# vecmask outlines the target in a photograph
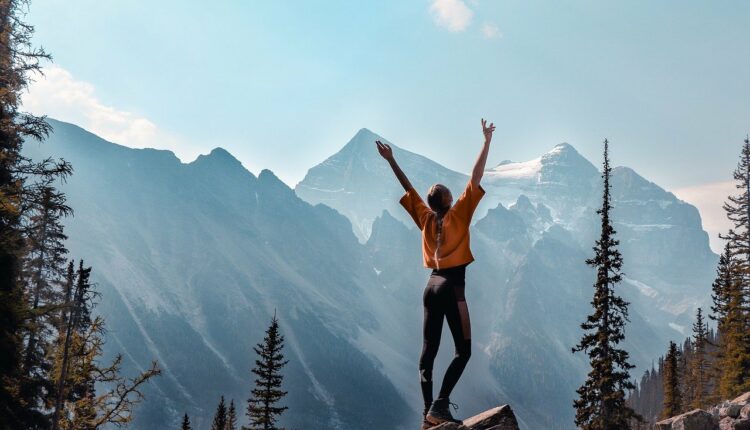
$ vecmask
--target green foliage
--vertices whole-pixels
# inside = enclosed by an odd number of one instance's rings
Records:
[[[256,361],[256,365],[251,371],[256,375],[255,386],[251,392],[251,396],[248,400],[247,415],[250,419],[250,425],[249,430],[280,430],[276,425],[278,418],[288,407],[277,405],[288,392],[281,390],[283,376],[280,371],[287,362],[282,353],[284,337],[280,334],[278,320],[275,313],[263,341],[253,348],[259,357]]]
[[[237,430],[238,427],[236,411],[235,405],[233,400],[231,400],[230,405],[227,411],[226,430]]]
[[[55,363],[53,375],[56,387],[52,420],[52,429],[77,430],[98,430],[109,424],[121,426],[131,423],[133,408],[143,400],[142,386],[161,372],[153,362],[151,368],[132,378],[122,377],[120,371],[123,356],[118,355],[108,366],[101,361],[104,342],[104,321],[101,316],[91,317],[96,295],[90,282],[91,268],[86,268],[81,260],[74,278],[69,273],[65,297],[70,299],[70,304],[64,312],[55,355]]]
[[[685,391],[687,395],[684,403],[694,409],[702,409],[708,406],[707,399],[710,375],[708,351],[708,339],[709,333],[702,313],[702,309],[698,308],[696,314],[696,319],[693,325],[693,333],[691,342],[692,350],[688,360],[688,367],[686,376]]]
[[[676,343],[670,341],[669,348],[664,361],[663,383],[664,389],[664,398],[662,414],[662,418],[666,418],[678,415],[682,412],[682,402],[680,380],[679,370],[678,366],[679,354]]]
[[[227,426],[227,411],[224,396],[221,396],[220,401],[217,407],[213,420],[211,430],[226,430]]]
[[[615,293],[614,288],[621,280],[622,257],[617,248],[619,242],[614,237],[615,233],[610,218],[611,205],[610,182],[611,168],[609,163],[608,140],[604,139],[603,186],[602,206],[597,212],[601,218],[601,234],[594,247],[594,257],[587,260],[587,264],[595,268],[597,273],[592,304],[594,310],[581,325],[584,334],[580,342],[573,348],[573,352],[586,352],[589,357],[591,369],[585,382],[577,391],[579,397],[574,402],[576,413],[575,424],[584,430],[601,430],[626,429],[633,418],[638,417],[626,402],[626,390],[631,390],[636,387],[630,379],[629,370],[634,367],[628,361],[628,352],[618,347],[624,338],[624,327],[628,319],[628,303]]]
[[[750,389],[750,301],[749,297],[750,293],[750,140],[745,137],[739,161],[734,173],[734,177],[739,194],[735,196],[729,196],[723,207],[728,218],[735,226],[722,236],[726,241],[725,249],[720,259],[717,271],[717,278],[712,287],[713,313],[712,318],[717,321],[720,342],[714,370],[719,380],[713,398],[731,398]]]
[[[181,430],[192,430],[191,424],[188,416],[187,413],[186,413],[183,418],[181,426]]]
[[[30,205],[41,200],[40,184],[50,184],[54,179],[67,176],[71,172],[70,165],[62,161],[46,160],[42,162],[33,162],[20,154],[25,139],[43,140],[49,132],[49,126],[43,117],[38,117],[19,111],[20,97],[27,86],[30,74],[40,72],[39,61],[51,58],[43,50],[32,47],[31,40],[34,28],[24,22],[29,0],[0,0],[0,74],[2,81],[0,88],[0,428],[32,428],[44,426],[46,418],[41,404],[47,389],[41,374],[44,370],[36,346],[25,354],[28,335],[40,329],[30,317],[34,314],[25,295],[22,267],[26,246],[23,227],[30,215]],[[23,365],[28,356],[28,366]]]

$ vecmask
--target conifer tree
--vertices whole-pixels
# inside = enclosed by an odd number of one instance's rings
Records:
[[[60,337],[58,341],[57,361],[55,371],[56,388],[55,392],[52,419],[52,430],[58,430],[61,421],[65,423],[63,407],[69,395],[75,401],[75,390],[72,383],[72,379],[69,374],[71,365],[72,349],[74,338],[77,332],[80,333],[87,325],[87,315],[86,304],[89,299],[91,285],[89,284],[90,268],[85,268],[82,261],[80,261],[78,270],[75,275],[75,287],[71,293],[72,286],[68,286],[68,294],[72,294],[72,300],[69,304],[70,308],[66,314],[63,328],[60,332]]]
[[[22,280],[22,261],[25,243],[22,228],[29,202],[38,198],[38,191],[29,179],[63,177],[71,172],[69,164],[50,160],[33,162],[20,154],[25,139],[43,140],[48,134],[50,127],[43,117],[37,117],[23,112],[19,109],[21,95],[27,86],[31,74],[40,72],[40,61],[51,58],[44,50],[33,47],[31,43],[34,27],[24,22],[29,0],[0,0],[0,76],[2,80],[0,95],[0,428],[32,428],[44,424],[44,418],[35,401],[22,394],[37,391],[28,387],[23,368],[23,351],[24,325],[30,311],[24,296],[24,286]],[[30,381],[31,385],[36,385],[36,381]]]
[[[717,328],[721,331],[723,326],[727,324],[727,316],[729,312],[729,299],[732,294],[732,291],[737,285],[736,281],[737,277],[732,273],[733,268],[732,261],[731,248],[729,242],[726,242],[723,252],[720,256],[716,272],[716,277],[712,285],[712,303],[710,319],[717,321]]]
[[[182,425],[180,426],[180,430],[193,430],[193,429],[190,425],[190,417],[186,416],[188,415],[186,413],[184,417],[182,417]]]
[[[263,342],[253,348],[259,357],[256,361],[256,365],[251,371],[256,375],[255,386],[248,401],[247,415],[250,419],[250,425],[249,430],[280,430],[276,425],[278,418],[288,407],[277,405],[288,392],[281,390],[283,376],[280,371],[289,360],[285,360],[282,352],[284,339],[279,330],[278,320],[275,312]]]
[[[750,275],[750,140],[747,136],[744,140],[738,165],[733,173],[733,177],[736,182],[736,188],[740,191],[738,196],[728,196],[728,201],[724,203],[723,207],[729,220],[734,224],[734,228],[729,231],[727,235],[722,236],[729,245],[732,257],[736,258],[738,272],[742,280],[743,287],[747,288]]]
[[[701,308],[698,308],[696,314],[696,320],[693,325],[692,346],[692,351],[689,362],[688,376],[686,386],[690,395],[690,406],[694,409],[701,409],[707,406],[707,392],[709,369],[709,364],[707,354],[707,350],[708,334]]]
[[[192,429],[188,414],[186,412],[183,418],[181,426],[181,430],[192,430]]]
[[[227,411],[224,396],[222,395],[214,416],[211,428],[211,430],[226,430],[227,424]]]
[[[57,343],[59,347],[55,366],[56,386],[57,387],[52,429],[75,430],[98,430],[109,424],[117,426],[125,425],[132,421],[133,407],[143,400],[142,386],[152,378],[161,373],[155,361],[150,368],[133,378],[126,378],[121,375],[122,356],[118,354],[109,366],[101,363],[104,341],[104,321],[101,316],[91,317],[96,294],[89,281],[91,268],[86,268],[81,260],[76,276],[72,304],[60,338]],[[97,386],[105,390],[97,392]]]
[[[680,381],[680,377],[678,369],[679,352],[675,343],[670,341],[668,352],[665,358],[664,363],[663,381],[664,389],[664,402],[662,414],[662,418],[666,418],[678,415],[682,412],[682,403]]]
[[[611,168],[609,163],[608,142],[605,138],[604,142],[603,179],[603,190],[602,207],[596,212],[601,218],[601,234],[594,247],[594,257],[587,260],[587,264],[595,268],[597,273],[592,304],[594,310],[581,325],[585,333],[577,346],[573,348],[573,352],[585,352],[589,355],[591,369],[585,382],[577,391],[579,398],[574,401],[576,411],[575,424],[584,430],[608,430],[629,428],[629,423],[633,418],[640,419],[626,402],[626,391],[635,389],[635,385],[630,379],[629,370],[635,367],[628,362],[629,354],[618,346],[624,338],[624,327],[628,319],[628,303],[615,293],[614,288],[621,280],[622,257],[617,248],[619,241],[614,238],[615,232],[610,218],[611,204],[611,188],[610,184]]]
[[[238,426],[237,419],[236,410],[233,398],[230,402],[230,405],[228,409],[227,414],[226,430],[238,430],[237,424]]]
[[[719,356],[716,369],[718,374],[717,393],[720,397],[729,398],[750,390],[750,170],[750,139],[745,137],[739,161],[734,173],[734,177],[739,194],[735,196],[728,196],[728,200],[723,207],[728,218],[735,226],[725,235],[721,237],[726,240],[724,264],[728,265],[727,278],[718,288],[714,285],[714,305],[717,316],[720,342]]]
[[[52,365],[49,359],[57,323],[55,319],[56,313],[62,305],[61,288],[64,283],[67,250],[63,242],[67,239],[63,229],[62,218],[73,212],[66,204],[64,195],[49,184],[41,186],[40,201],[31,203],[30,216],[24,226],[27,247],[24,262],[24,278],[30,313],[25,326],[25,348],[23,366],[23,372],[25,379],[24,390],[20,394],[26,403],[40,410],[44,408],[43,402],[51,390],[49,373]]]

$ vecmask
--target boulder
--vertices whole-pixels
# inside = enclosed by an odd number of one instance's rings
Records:
[[[745,420],[750,420],[750,404],[746,404],[748,405],[743,406],[740,412],[740,418],[744,419]]]
[[[655,430],[717,430],[719,427],[716,420],[712,414],[700,409],[696,409],[689,412],[656,423]]]
[[[741,408],[742,410],[743,405],[735,403],[731,403],[725,407],[719,408],[719,417],[722,418],[726,417],[737,418],[740,414]]]
[[[730,402],[732,404],[743,406],[747,404],[750,404],[750,392],[747,392],[739,396]]]
[[[498,407],[488,410],[465,420],[463,425],[459,425],[452,423],[445,423],[431,428],[431,430],[519,430],[517,421],[513,412],[509,405],[503,405]]]
[[[750,430],[750,421],[746,420],[736,419],[729,417],[724,417],[719,423],[719,430]]]

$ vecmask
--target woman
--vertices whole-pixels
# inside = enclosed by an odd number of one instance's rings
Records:
[[[423,266],[433,269],[423,294],[424,316],[423,334],[424,340],[419,364],[421,387],[424,401],[423,428],[446,422],[462,422],[453,418],[449,409],[449,396],[461,375],[470,357],[471,332],[469,314],[464,295],[466,266],[474,260],[469,243],[469,227],[472,215],[485,192],[480,183],[485,165],[495,123],[487,125],[486,120],[481,120],[485,140],[469,181],[464,191],[453,206],[450,190],[442,184],[435,184],[429,190],[426,205],[396,162],[389,145],[376,141],[379,153],[390,165],[406,192],[399,202],[407,210],[422,233]],[[437,355],[444,317],[448,321],[455,347],[455,355],[445,374],[438,397],[433,401],[432,372],[434,360]]]

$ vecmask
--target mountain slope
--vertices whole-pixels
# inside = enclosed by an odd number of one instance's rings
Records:
[[[82,258],[94,268],[92,276],[104,297],[98,311],[105,315],[109,326],[107,354],[123,351],[128,361],[126,370],[132,371],[157,358],[165,373],[148,391],[148,400],[139,410],[135,427],[149,429],[174,427],[183,413],[188,411],[197,427],[205,426],[221,393],[242,404],[249,395],[254,354],[251,347],[260,340],[274,310],[279,312],[289,365],[285,370],[290,412],[283,424],[299,428],[398,428],[412,412],[376,364],[355,346],[358,331],[375,329],[382,319],[362,299],[371,296],[376,274],[362,262],[370,258],[351,232],[351,223],[328,207],[307,205],[267,169],[256,178],[224,150],[218,149],[185,165],[168,151],[136,150],[110,144],[74,126],[52,120],[55,132],[43,146],[28,144],[29,154],[62,156],[73,163],[76,173],[63,187],[76,214],[67,224],[71,255]],[[393,414],[380,414],[380,407],[387,407]]]

